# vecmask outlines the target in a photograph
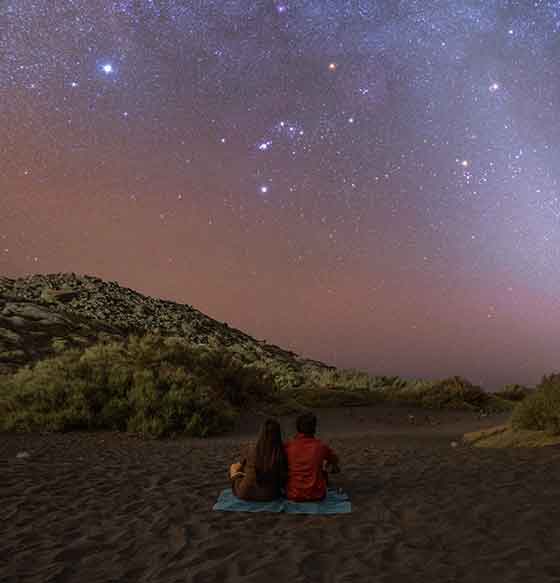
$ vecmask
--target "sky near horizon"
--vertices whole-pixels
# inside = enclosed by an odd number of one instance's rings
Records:
[[[294,0],[0,0],[0,275],[18,277],[34,273],[74,272],[98,276],[145,294],[188,304],[255,337],[337,366],[411,378],[440,378],[458,374],[491,390],[513,381],[531,385],[560,368],[560,21],[560,1]]]

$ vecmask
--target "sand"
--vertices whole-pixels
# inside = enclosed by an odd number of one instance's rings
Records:
[[[245,418],[236,433],[226,438],[206,440],[144,441],[121,433],[0,435],[0,582],[31,582],[267,582],[445,582],[560,581],[560,448],[491,450],[466,447],[459,442],[463,432],[503,423],[504,416],[481,418],[473,414],[417,412],[406,408],[371,408],[320,411],[320,435],[340,453],[344,468],[335,483],[351,494],[353,514],[336,516],[222,513],[210,510],[220,490],[227,486],[227,465],[235,460],[240,442],[250,437],[259,420]],[[282,420],[289,435],[293,420]]]

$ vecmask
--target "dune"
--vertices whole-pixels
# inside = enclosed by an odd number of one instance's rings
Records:
[[[560,535],[558,500],[560,489],[560,448],[524,449],[481,449],[464,446],[460,437],[466,432],[488,428],[507,421],[503,415],[484,417],[464,412],[431,412],[399,407],[353,409],[347,408],[319,412],[320,436],[329,442],[341,455],[343,472],[336,476],[336,484],[350,494],[354,507],[351,515],[329,516],[218,513],[210,510],[220,490],[227,486],[226,467],[237,455],[240,443],[252,437],[260,419],[248,415],[231,436],[210,439],[142,440],[123,433],[4,434],[0,443],[0,579],[7,583],[123,581],[176,582],[234,582],[463,581],[468,582],[559,581],[556,541]],[[286,437],[293,432],[293,417],[281,419]]]
[[[560,445],[560,436],[556,435],[551,435],[544,431],[534,430],[526,430],[514,429],[508,424],[477,431],[466,433],[463,437],[464,442],[475,447],[504,448],[513,447],[542,447],[554,445]]]

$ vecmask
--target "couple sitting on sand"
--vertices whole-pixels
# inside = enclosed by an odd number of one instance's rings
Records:
[[[280,424],[275,419],[267,419],[261,427],[256,444],[249,446],[241,461],[231,465],[229,475],[233,492],[237,497],[245,500],[270,501],[283,495],[283,491],[289,500],[300,502],[323,500],[327,494],[328,472],[337,474],[340,470],[338,457],[332,449],[315,437],[317,420],[313,413],[306,413],[297,417],[296,424],[297,433],[295,438],[283,444]]]

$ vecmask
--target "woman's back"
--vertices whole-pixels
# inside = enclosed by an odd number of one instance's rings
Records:
[[[261,501],[272,500],[281,496],[281,491],[287,478],[287,466],[284,458],[280,458],[265,472],[259,472],[257,468],[257,451],[256,444],[251,444],[242,448],[241,462],[242,466],[240,471],[245,475],[232,478],[232,489],[235,495],[241,499]]]

